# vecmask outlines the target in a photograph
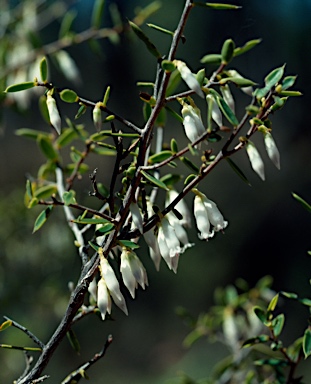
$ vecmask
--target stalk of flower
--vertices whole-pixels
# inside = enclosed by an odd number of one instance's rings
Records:
[[[215,203],[209,199],[202,193],[196,189],[191,190],[195,193],[194,206],[194,215],[196,220],[196,224],[199,231],[198,235],[200,239],[208,240],[210,238],[214,236],[214,232],[221,231],[227,227],[228,223],[229,222],[225,221],[223,216]],[[211,230],[211,225],[213,226],[213,230]]]
[[[267,153],[269,157],[275,166],[279,169],[280,169],[280,154],[277,147],[275,142],[274,139],[269,131],[265,131],[267,132],[264,132],[264,142]]]
[[[206,130],[203,124],[201,117],[200,111],[193,102],[194,106],[183,102],[184,101],[179,101],[182,103],[183,107],[181,111],[181,112],[183,119],[183,124],[185,131],[186,135],[190,141],[191,142],[193,143],[195,141],[206,132]],[[198,146],[195,147],[199,147],[199,144]]]
[[[220,127],[224,126],[223,125],[223,121],[222,114],[219,107],[218,106],[215,99],[214,98],[211,94],[209,94],[206,96],[206,100],[208,104],[208,107],[211,112],[211,116],[215,123]]]
[[[59,135],[60,135],[61,131],[61,118],[57,107],[56,102],[52,95],[48,93],[46,103],[49,115],[50,121],[51,124]]]
[[[254,144],[254,143],[249,140],[248,140],[245,147],[246,147],[246,151],[248,155],[251,165],[253,169],[259,176],[263,181],[265,180],[264,165],[264,164],[260,155],[257,149]]]
[[[135,253],[131,250],[124,247],[121,254],[121,262],[120,269],[122,276],[123,281],[125,285],[128,289],[133,299],[135,298],[135,290],[138,284],[144,289],[147,284],[148,286],[148,280],[146,271],[143,265],[140,260]]]
[[[118,281],[113,270],[108,261],[103,255],[102,248],[99,248],[98,253],[100,257],[100,270],[101,276],[104,280],[108,289],[109,293],[113,300],[116,305],[128,316],[128,312],[125,300],[120,290],[119,282]]]
[[[182,219],[180,220],[180,224],[187,228],[191,228],[191,215],[189,210],[184,200],[185,199],[181,199],[175,206],[175,209],[182,215]],[[166,204],[167,206],[171,204],[179,195],[179,194],[176,190],[172,189],[171,189],[167,192],[166,199]]]
[[[196,93],[202,98],[204,98],[204,94],[202,90],[200,85],[195,76],[183,61],[178,60],[174,60],[173,62],[179,71],[182,78],[191,90],[192,90]]]

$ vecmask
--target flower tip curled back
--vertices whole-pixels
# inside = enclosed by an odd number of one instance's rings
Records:
[[[246,144],[246,149],[251,165],[253,169],[263,181],[265,180],[264,165],[264,164],[260,155],[257,149],[254,144],[250,141],[249,140]]]

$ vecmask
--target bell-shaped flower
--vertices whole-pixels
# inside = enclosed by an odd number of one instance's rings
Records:
[[[160,269],[161,255],[157,238],[154,232],[154,228],[153,228],[143,234],[144,238],[146,242],[149,247],[149,253],[157,271]]]
[[[205,195],[198,191],[199,190],[193,189],[196,195],[194,201],[194,215],[196,220],[196,224],[199,231],[199,238],[207,240],[213,236],[215,232],[225,229],[229,222],[225,221],[223,216],[214,202],[208,199]],[[213,230],[211,230],[211,225],[213,226]]]
[[[48,92],[46,103],[49,115],[50,121],[51,124],[59,135],[60,135],[61,131],[61,118],[57,107],[56,102],[52,95],[51,96]]]
[[[192,143],[205,133],[206,130],[203,124],[201,117],[200,111],[198,108],[188,104],[184,103],[181,112],[183,119],[183,123],[186,135],[190,141]]]
[[[218,105],[214,97],[210,94],[209,93],[206,97],[207,103],[208,103],[208,107],[211,112],[211,116],[215,123],[220,127],[224,126],[223,125],[223,121],[222,114]]]
[[[252,142],[248,140],[245,146],[251,165],[253,169],[259,176],[263,181],[265,180],[264,165],[264,164],[260,155],[258,151],[253,142]]]
[[[182,219],[180,220],[180,224],[187,228],[191,228],[191,215],[189,210],[184,200],[185,199],[182,199],[175,205],[175,209],[182,215]],[[173,202],[179,195],[179,194],[176,190],[170,189],[172,190],[169,190],[166,196],[166,206],[167,206]]]
[[[135,291],[138,283],[144,290],[146,285],[148,285],[148,281],[146,271],[143,265],[137,256],[133,251],[126,248],[123,248],[121,255],[121,262],[120,269],[122,276],[123,281],[125,285],[128,289],[133,299],[135,298]]]
[[[180,220],[179,220],[172,211],[167,214],[167,218],[170,224],[173,228],[175,232],[178,239],[183,245],[181,253],[182,253],[188,248],[192,247],[195,244],[189,243],[188,236],[186,231],[181,224]]]
[[[267,153],[269,157],[275,166],[279,169],[280,169],[280,154],[277,147],[275,142],[270,132],[265,132],[264,135],[264,142]]]
[[[130,205],[130,210],[132,217],[133,222],[135,226],[139,231],[142,235],[143,231],[143,221],[142,216],[140,212],[139,208],[137,204],[132,202]]]
[[[102,278],[98,281],[97,286],[97,304],[98,308],[100,311],[102,319],[105,320],[106,313],[110,314],[111,312],[111,299],[108,288],[104,279]]]
[[[104,279],[110,295],[112,298],[115,304],[128,316],[128,312],[125,300],[120,290],[119,282],[118,281],[113,270],[108,261],[103,255],[100,255],[100,267],[101,277]]]
[[[93,119],[94,125],[97,131],[99,132],[102,128],[102,116],[101,109],[100,107],[101,103],[96,103],[94,108],[93,111]]]
[[[202,98],[204,98],[204,94],[198,81],[195,76],[183,61],[178,60],[174,60],[174,63],[179,71],[182,78],[191,90],[192,90],[196,93]]]
[[[170,269],[172,269],[176,274],[177,270],[179,256],[183,251],[180,245],[180,242],[173,227],[165,217],[163,217],[158,227],[158,234],[157,239],[161,255],[167,264]]]

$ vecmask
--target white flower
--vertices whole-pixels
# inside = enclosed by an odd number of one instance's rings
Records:
[[[143,265],[135,253],[131,250],[123,248],[121,255],[121,262],[120,269],[122,276],[123,281],[125,285],[128,289],[132,297],[135,298],[135,290],[137,287],[137,282],[144,290],[146,285],[148,285],[148,281],[146,271]]]
[[[97,304],[98,308],[100,311],[102,319],[105,320],[106,313],[111,313],[111,298],[105,281],[102,277],[98,282],[97,287]]]
[[[175,206],[175,208],[182,216],[182,220],[181,218],[180,222],[184,227],[191,228],[191,215],[189,210],[184,200],[185,199],[181,199]],[[179,194],[176,190],[172,189],[168,191],[166,198],[166,204],[167,206],[172,203]]]
[[[189,243],[189,242],[186,230],[184,229],[179,220],[172,211],[167,214],[167,218],[170,224],[173,228],[179,241],[184,245],[182,249],[182,253],[188,248],[192,247],[195,244]]]
[[[141,214],[139,208],[137,204],[132,202],[130,205],[130,210],[132,217],[133,222],[135,226],[139,231],[142,235],[143,231],[143,222]]]
[[[51,125],[52,125],[58,134],[62,133],[61,132],[61,118],[57,108],[56,102],[54,98],[49,94],[47,94],[47,98],[46,102],[50,120]]]
[[[94,125],[97,131],[99,132],[101,130],[102,126],[102,117],[100,105],[102,103],[96,103],[94,108],[93,111],[93,119]]]
[[[269,157],[275,166],[279,169],[280,169],[280,155],[278,149],[274,140],[270,132],[265,132],[264,135],[264,141],[265,147]]]
[[[210,111],[211,109],[211,116],[212,118],[219,127],[222,127],[223,125],[222,113],[221,113],[220,109],[217,104],[216,100],[214,98],[211,94],[207,94],[206,98],[208,105]]]
[[[183,123],[186,135],[188,138],[192,143],[205,133],[206,130],[203,124],[200,113],[199,109],[188,104],[184,103],[181,113],[183,117]]]
[[[149,246],[149,250],[150,256],[155,265],[156,270],[159,271],[161,258],[161,255],[158,243],[156,236],[154,232],[154,228],[153,228],[143,234],[145,240],[148,246]]]
[[[174,64],[175,64],[182,78],[188,86],[189,88],[195,92],[202,98],[204,98],[204,94],[202,90],[200,85],[195,76],[191,71],[186,65],[185,63],[179,60],[174,60]]]
[[[128,316],[128,312],[125,300],[120,290],[119,282],[118,281],[113,270],[108,261],[104,256],[100,255],[100,268],[101,276],[104,280],[108,289],[109,293],[113,300],[116,305]]]
[[[217,232],[226,228],[228,224],[228,222],[224,220],[223,216],[214,202],[210,200],[203,194],[197,190],[193,190],[196,194],[194,201],[194,214],[196,221],[197,227],[200,232],[198,238],[207,240],[214,235],[214,231]],[[212,224],[213,230],[211,231],[210,227]]]
[[[225,101],[228,105],[234,114],[235,110],[235,102],[231,92],[230,88],[228,84],[227,84],[223,86],[222,85],[220,89],[222,94]]]
[[[258,151],[253,142],[249,141],[246,144],[246,149],[251,165],[253,169],[259,176],[263,181],[265,180],[264,165],[264,164],[260,155]]]

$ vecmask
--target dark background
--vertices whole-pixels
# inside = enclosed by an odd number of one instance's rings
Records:
[[[290,196],[293,191],[310,201],[310,120],[308,114],[310,106],[311,30],[311,2],[306,0],[250,1],[235,1],[244,8],[237,11],[216,11],[199,8],[193,10],[185,31],[187,42],[178,49],[177,58],[184,60],[194,72],[201,68],[199,61],[204,54],[219,52],[224,39],[231,37],[239,47],[250,39],[263,38],[262,44],[247,54],[237,58],[232,65],[248,78],[262,84],[264,76],[274,68],[286,64],[287,74],[299,74],[295,88],[303,92],[303,97],[290,99],[283,110],[272,117],[273,133],[281,154],[281,171],[277,170],[261,150],[266,167],[266,181],[262,182],[252,170],[244,153],[239,153],[234,159],[248,176],[252,188],[241,182],[226,164],[222,164],[202,184],[200,189],[217,202],[229,224],[224,235],[218,234],[210,243],[200,242],[194,229],[189,236],[197,245],[181,257],[178,274],[170,272],[163,263],[158,274],[146,256],[142,256],[148,272],[150,286],[146,292],[138,291],[134,302],[128,297],[129,315],[127,319],[117,308],[113,309],[114,322],[101,323],[97,318],[89,318],[74,327],[82,346],[81,356],[75,356],[66,340],[62,343],[46,372],[54,376],[53,382],[59,382],[67,373],[102,347],[108,334],[113,334],[114,340],[105,358],[89,371],[92,382],[127,383],[164,383],[181,369],[194,377],[208,376],[212,366],[225,352],[218,346],[199,341],[189,352],[182,348],[182,340],[189,331],[175,313],[176,306],[184,306],[195,315],[207,310],[212,303],[214,288],[233,283],[239,277],[246,279],[251,285],[264,275],[272,275],[274,279],[273,289],[299,292],[302,297],[310,294],[310,261],[306,252],[311,249],[310,238],[311,221],[309,214]],[[9,316],[23,324],[45,341],[57,325],[65,307],[68,296],[67,283],[76,279],[80,269],[79,261],[72,249],[72,237],[64,225],[61,212],[51,220],[41,232],[31,235],[33,222],[39,211],[27,211],[23,206],[23,189],[26,172],[34,174],[42,161],[34,143],[15,136],[14,131],[21,127],[37,127],[44,130],[48,128],[39,115],[34,98],[27,111],[21,115],[9,110],[3,110],[0,147],[1,196],[0,211],[1,237],[0,292],[1,314]],[[82,82],[78,85],[72,85],[52,67],[52,80],[75,88],[80,95],[95,101],[101,99],[106,86],[111,85],[112,91],[109,108],[138,124],[142,124],[141,106],[136,85],[136,81],[152,81],[155,70],[155,61],[138,39],[122,37],[119,45],[113,45],[107,39],[101,43],[103,54],[101,60],[91,52],[87,44],[67,49],[80,69]],[[283,309],[288,315],[285,331],[285,341],[291,342],[302,333],[307,324],[308,311],[286,301]],[[164,1],[162,9],[147,21],[173,30],[184,5],[181,0]],[[23,360],[19,351],[0,350],[0,358],[5,367],[0,374],[0,382],[12,382],[22,369]],[[93,1],[81,1],[74,4],[79,13],[74,27],[79,31],[88,27]],[[0,342],[19,345],[29,342],[17,331],[11,329],[0,335]],[[116,1],[124,17],[132,18],[134,7],[147,5],[149,1]],[[164,53],[169,45],[169,37],[143,27]],[[167,128],[167,141],[172,136],[183,141],[184,134],[181,126],[171,120]],[[57,24],[42,33],[42,40],[52,41],[57,31]],[[248,99],[243,95],[237,103],[237,114],[240,118]],[[104,178],[110,167],[108,163],[101,165],[97,164],[99,177]],[[90,114],[84,119],[89,129],[93,129]],[[75,112],[62,110],[72,118]],[[258,147],[262,149],[259,139],[255,138]],[[88,183],[83,186],[87,195]],[[112,23],[107,15],[105,23]],[[140,253],[148,252],[143,246]],[[207,74],[213,70],[207,67]]]

